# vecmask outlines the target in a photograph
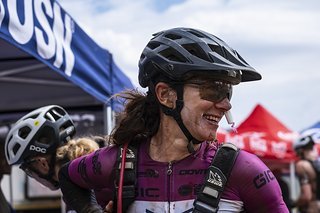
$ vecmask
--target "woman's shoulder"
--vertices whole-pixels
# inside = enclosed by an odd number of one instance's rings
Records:
[[[307,160],[300,160],[296,162],[296,171],[298,175],[304,175],[305,173],[311,175],[311,176],[315,176],[315,173],[314,168],[311,162]]]
[[[118,149],[119,147],[116,145],[107,145],[109,146],[102,147],[93,152],[89,154],[84,155],[75,159],[70,162],[71,165],[75,165],[76,166],[79,164],[84,164],[82,163],[88,164],[95,163],[93,162],[106,163],[106,162],[109,164],[116,160]]]
[[[299,168],[312,168],[312,166],[311,162],[307,160],[302,159],[300,160],[299,160],[296,162],[296,166],[297,170]]]
[[[267,170],[268,168],[260,158],[255,155],[244,150],[240,149],[236,158],[233,167],[234,165],[236,171],[243,172],[244,167],[246,170],[251,170],[260,171]],[[214,144],[210,143],[205,143],[207,144],[202,144],[205,146],[201,148],[203,156],[207,159],[211,159],[216,157],[216,155],[219,145]]]
[[[109,158],[112,156],[116,156],[118,152],[119,150],[120,152],[120,146],[118,145],[113,144],[103,147],[96,151],[96,155],[98,154],[102,156],[107,156]]]
[[[244,150],[240,150],[234,166],[240,173],[244,174],[244,170],[245,171],[248,173],[258,174],[258,173],[262,172],[266,172],[269,170],[270,170],[266,165],[259,157],[254,154],[248,152]]]

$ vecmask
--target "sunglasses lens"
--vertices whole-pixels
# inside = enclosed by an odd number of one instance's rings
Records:
[[[230,100],[231,100],[232,92],[232,85],[227,83],[216,81],[209,82],[208,81],[204,82],[191,82],[190,84],[198,85],[196,86],[198,87],[200,92],[200,96],[202,99],[214,102],[220,102],[224,99],[227,98]]]

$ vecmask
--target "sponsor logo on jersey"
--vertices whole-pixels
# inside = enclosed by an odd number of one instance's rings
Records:
[[[92,156],[93,173],[96,174],[100,174],[100,175],[102,174],[101,169],[101,162],[97,159],[99,158],[99,154],[100,150],[97,150],[94,154],[93,158]]]
[[[85,162],[86,158],[85,156],[83,159],[82,158],[78,165],[78,172],[83,179],[84,181],[89,182],[89,180],[87,172],[87,166]]]
[[[254,177],[253,182],[255,187],[258,189],[264,186],[275,179],[275,178],[271,171],[270,170],[266,170]]]
[[[206,174],[207,170],[208,169],[193,169],[189,170],[181,170],[179,171],[179,175],[196,175],[200,174],[198,175]]]

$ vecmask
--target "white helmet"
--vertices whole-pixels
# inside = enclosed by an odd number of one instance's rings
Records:
[[[75,127],[73,122],[67,112],[62,107],[55,105],[44,106],[31,112],[24,116],[15,123],[10,130],[6,138],[5,145],[5,153],[8,164],[10,165],[23,163],[25,159],[31,156],[42,154],[47,154],[54,153],[57,147],[66,142],[75,134]]]
[[[299,150],[297,149],[303,148],[311,144],[320,143],[320,128],[311,128],[313,129],[308,129],[302,132],[298,138],[294,143],[293,146],[295,150]]]

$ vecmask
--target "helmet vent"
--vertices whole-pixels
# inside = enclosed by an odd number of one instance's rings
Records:
[[[151,49],[153,49],[151,50],[155,49],[160,46],[160,43],[156,42],[149,42],[147,46]]]
[[[182,45],[184,48],[185,49],[191,54],[197,57],[207,61],[211,62],[211,61],[205,52],[197,46],[193,44],[186,44]]]
[[[174,34],[166,34],[164,37],[168,38],[172,40],[177,40],[183,38],[181,36]]]
[[[62,117],[63,117],[64,112],[60,110],[53,109],[52,111],[46,113],[45,116],[46,119],[52,121],[52,122],[56,121]]]
[[[145,58],[147,57],[143,54],[141,54],[140,59],[141,61]]]
[[[166,58],[171,61],[182,62],[187,62],[186,58],[181,54],[172,48],[168,48],[158,53],[160,54],[160,55]]]
[[[248,63],[235,51],[234,50],[235,55],[245,64],[248,65]]]
[[[20,148],[22,146],[20,144],[16,143],[13,148],[12,150],[15,155],[16,155],[16,154]]]
[[[26,139],[30,132],[31,132],[31,128],[27,126],[22,127],[21,130],[20,128],[18,133],[19,137],[21,137],[22,139]]]
[[[212,51],[218,54],[223,57],[225,57],[225,55],[226,55],[224,51],[221,47],[216,45],[208,44],[208,45]]]
[[[206,37],[202,34],[198,33],[194,31],[187,31],[190,33],[200,38],[204,38]]]
[[[226,54],[226,58],[233,63],[241,66],[242,65],[241,62],[239,62],[238,54],[237,53],[231,54],[228,50],[224,49],[224,51]]]
[[[36,119],[39,115],[39,113],[35,114],[34,114],[30,116],[24,118],[24,120],[32,118],[30,119]]]

